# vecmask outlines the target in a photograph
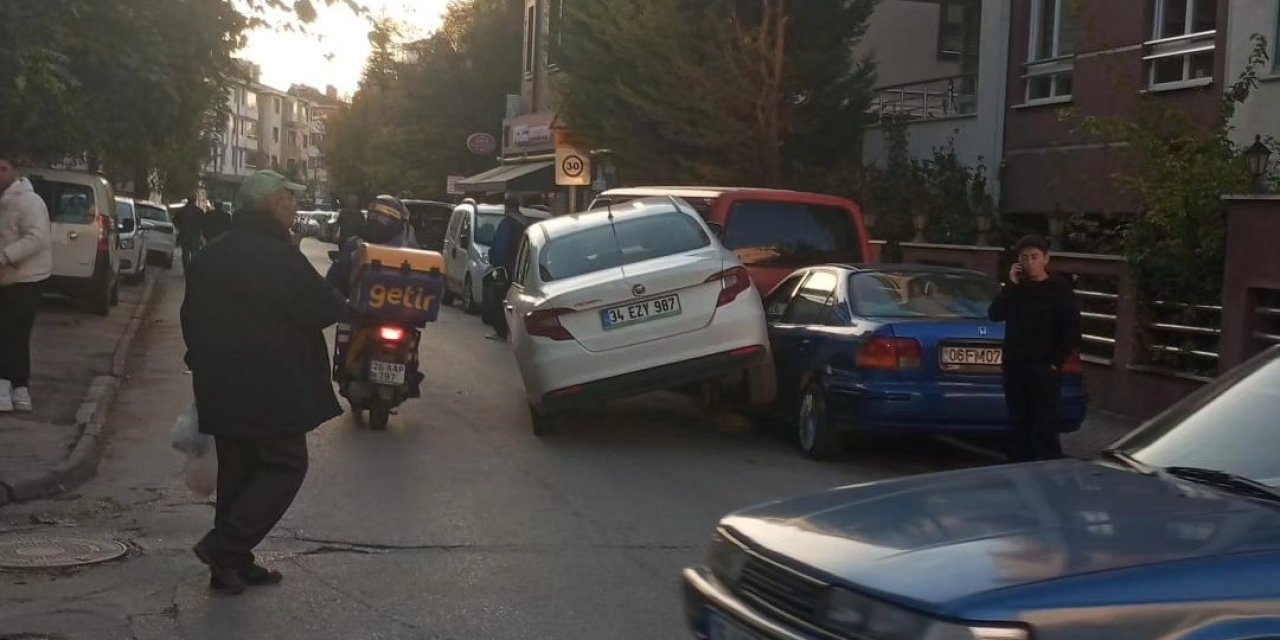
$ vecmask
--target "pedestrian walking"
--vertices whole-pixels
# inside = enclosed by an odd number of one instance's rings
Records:
[[[203,231],[204,211],[198,206],[198,196],[194,193],[187,198],[185,205],[174,215],[174,225],[178,232],[178,242],[182,250],[182,260],[185,274],[192,260],[199,251],[203,244]]]
[[[28,179],[19,177],[14,156],[0,150],[0,412],[32,412],[33,405],[30,393],[31,359],[30,341],[45,283],[52,275],[51,223],[46,204],[36,192]]]
[[[214,436],[218,466],[217,503],[213,529],[193,547],[197,557],[211,568],[211,587],[236,595],[248,586],[280,582],[282,575],[258,565],[252,552],[288,510],[309,469],[306,434],[341,413],[330,380],[330,361],[323,330],[347,317],[347,302],[318,274],[307,259],[291,245],[289,229],[298,213],[294,194],[304,189],[269,169],[248,176],[237,193],[233,229],[205,249],[191,269],[180,317],[193,381],[200,432]]]
[[[521,240],[530,222],[520,211],[520,204],[517,198],[509,196],[504,201],[504,217],[495,230],[489,256],[492,268],[505,270],[505,279],[495,287],[485,286],[483,294],[484,312],[496,332],[488,338],[496,340],[506,340],[509,330],[505,315],[502,311],[502,304],[508,294],[511,279],[514,275],[516,258]],[[492,282],[492,278],[486,278],[486,282]]]
[[[1039,236],[1026,236],[1014,248],[1017,258],[1009,273],[1009,282],[1002,287],[989,309],[990,320],[1006,322],[1003,352],[1003,385],[1010,421],[1014,430],[1010,456],[1019,461],[1054,459],[1062,456],[1059,434],[1059,415],[1063,366],[1075,353],[1080,340],[1080,310],[1070,281],[1049,271],[1049,244]]]

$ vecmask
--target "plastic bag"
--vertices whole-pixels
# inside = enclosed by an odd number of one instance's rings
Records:
[[[216,452],[212,446],[199,454],[188,457],[184,466],[184,481],[187,487],[195,494],[200,497],[208,497],[214,494],[216,490],[218,469]]]
[[[176,419],[171,436],[171,446],[176,450],[190,457],[200,455],[211,449],[213,437],[199,433],[199,421],[195,402],[190,407]]]

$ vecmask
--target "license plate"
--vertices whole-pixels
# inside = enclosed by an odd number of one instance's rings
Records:
[[[603,330],[610,330],[663,318],[671,317],[680,315],[682,311],[678,294],[606,309],[601,312]]]
[[[376,384],[389,384],[398,385],[404,383],[406,376],[406,365],[402,364],[397,364],[375,361],[370,361],[369,381]]]
[[[999,367],[1002,363],[1002,347],[942,346],[941,351],[941,363],[944,369],[953,370],[972,368]]]
[[[714,611],[708,611],[707,640],[765,640],[762,636],[757,635],[735,624],[720,614]]]

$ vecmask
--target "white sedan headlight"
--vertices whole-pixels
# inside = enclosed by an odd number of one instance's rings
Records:
[[[833,631],[847,633],[856,637],[864,636],[887,640],[1028,640],[1030,636],[1025,630],[1017,628],[974,627],[940,622],[909,610],[844,589],[833,588],[828,591],[820,625]]]

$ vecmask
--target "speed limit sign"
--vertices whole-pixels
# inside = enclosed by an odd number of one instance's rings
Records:
[[[556,184],[562,186],[589,186],[591,182],[591,168],[589,150],[583,145],[574,139],[566,132],[558,129],[556,139]]]

